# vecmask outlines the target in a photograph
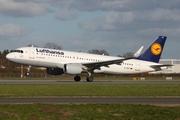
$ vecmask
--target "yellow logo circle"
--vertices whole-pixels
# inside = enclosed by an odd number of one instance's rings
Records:
[[[151,51],[154,55],[158,55],[162,52],[162,48],[160,44],[158,43],[154,43],[151,47]]]

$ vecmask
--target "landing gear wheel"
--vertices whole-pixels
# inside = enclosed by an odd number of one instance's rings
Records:
[[[93,77],[91,76],[90,76],[86,78],[87,82],[92,82],[93,81]]]
[[[81,77],[77,75],[74,77],[74,79],[77,83],[78,82],[81,80]]]
[[[29,76],[29,72],[28,72],[24,74],[26,75],[24,76]]]

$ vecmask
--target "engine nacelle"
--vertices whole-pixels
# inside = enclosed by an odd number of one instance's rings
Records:
[[[46,70],[47,74],[54,75],[62,75],[64,73],[63,69],[57,68],[46,68]]]
[[[83,71],[81,66],[72,64],[65,64],[64,67],[64,72],[68,74],[79,74]]]

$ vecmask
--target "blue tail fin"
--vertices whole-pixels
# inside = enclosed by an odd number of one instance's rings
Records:
[[[167,37],[165,36],[159,36],[151,45],[145,52],[140,55],[137,59],[142,60],[154,62],[158,63],[161,56],[161,54],[163,50],[164,45]]]

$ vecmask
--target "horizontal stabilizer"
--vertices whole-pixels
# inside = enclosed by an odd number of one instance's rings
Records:
[[[164,69],[167,69],[169,67],[167,66],[172,66],[174,65],[166,64],[167,65],[164,64],[162,65],[151,65],[150,67],[157,71]]]

